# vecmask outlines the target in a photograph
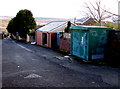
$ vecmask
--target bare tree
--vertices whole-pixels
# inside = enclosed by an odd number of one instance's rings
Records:
[[[113,16],[115,14],[108,13],[107,9],[106,11],[105,9],[105,5],[103,8],[101,1],[101,0],[97,1],[96,0],[95,4],[94,4],[90,2],[87,3],[86,1],[85,6],[87,9],[88,10],[84,13],[88,16],[94,18],[97,22],[98,24],[99,22],[101,26],[102,21]]]

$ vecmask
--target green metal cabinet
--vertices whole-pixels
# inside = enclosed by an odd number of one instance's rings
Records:
[[[72,55],[74,55],[86,60],[104,59],[104,55],[105,49],[107,42],[107,38],[108,32],[111,28],[104,27],[92,26],[72,26],[71,28],[70,26],[71,32],[71,51],[70,51]]]

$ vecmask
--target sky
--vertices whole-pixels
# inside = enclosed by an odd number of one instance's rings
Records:
[[[0,3],[0,16],[15,16],[18,11],[22,9],[26,9],[31,10],[31,13],[32,11],[34,17],[44,17],[61,18],[75,18],[73,17],[79,18],[84,17],[82,13],[81,15],[82,10],[83,12],[85,8],[84,5],[84,3],[89,1],[94,4],[95,0],[1,0]],[[120,0],[101,0],[101,1],[103,5],[104,6],[111,12],[117,14],[118,12],[118,3],[116,2],[120,1]]]

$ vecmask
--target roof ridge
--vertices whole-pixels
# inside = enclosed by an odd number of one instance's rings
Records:
[[[54,29],[58,28],[67,23],[63,23],[65,24],[62,24],[50,30],[51,31]]]
[[[50,32],[55,29],[60,27],[68,22],[67,21],[53,21],[49,23],[42,27],[37,29],[37,31],[43,31],[43,32],[46,31],[46,32]],[[54,25],[54,23],[56,23],[56,22],[63,22],[63,23],[59,23]],[[46,29],[46,28],[50,30],[43,30]],[[48,27],[50,27],[48,28]],[[53,24],[52,23],[53,23]],[[46,27],[47,26],[47,27]]]
[[[82,24],[87,21],[88,19],[90,19],[91,17],[84,17],[78,20],[76,22],[80,22]],[[83,19],[84,19],[84,20]],[[82,20],[83,20],[83,21]]]

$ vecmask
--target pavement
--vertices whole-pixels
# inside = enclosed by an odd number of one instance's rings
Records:
[[[113,68],[109,66],[97,66],[89,64],[85,64],[74,60],[71,56],[69,57],[66,55],[54,50],[35,45],[31,45],[16,41],[9,38],[7,39],[2,40],[2,87],[48,87],[76,87],[81,88],[86,87],[93,87],[102,88],[106,87],[107,88],[120,87],[119,80],[120,69],[118,68]]]

